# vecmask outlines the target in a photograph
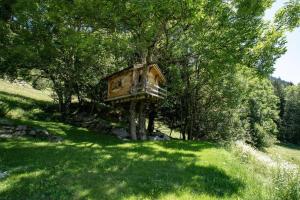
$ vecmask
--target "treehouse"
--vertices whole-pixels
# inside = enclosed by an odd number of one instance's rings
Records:
[[[152,100],[163,99],[166,95],[166,90],[159,86],[165,83],[165,78],[158,66],[154,64],[146,66],[142,64],[137,64],[132,67],[126,68],[107,77],[108,83],[107,99],[105,100],[108,102],[125,102],[137,100]]]

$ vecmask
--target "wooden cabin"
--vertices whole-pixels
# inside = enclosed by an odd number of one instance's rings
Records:
[[[132,67],[126,68],[107,77],[108,82],[108,86],[107,97],[106,101],[123,102],[134,100],[145,99],[153,100],[158,99],[163,99],[166,95],[166,90],[162,89],[160,86],[166,82],[165,78],[158,66],[154,64],[147,66],[141,64],[137,64]]]

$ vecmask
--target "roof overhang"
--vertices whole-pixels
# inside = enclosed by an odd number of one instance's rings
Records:
[[[157,64],[151,64],[150,67],[152,67],[156,70],[160,77],[162,81],[162,83],[165,83],[166,81],[165,77],[161,71]]]
[[[121,70],[111,74],[108,76],[103,79],[106,80],[107,80],[117,75],[121,74],[126,71],[129,71],[134,69],[143,68],[140,66],[134,67],[130,66],[132,67],[127,67]],[[165,77],[161,71],[157,64],[150,64],[149,67],[153,67],[157,72],[159,75],[161,79],[162,83],[165,83],[166,81]]]

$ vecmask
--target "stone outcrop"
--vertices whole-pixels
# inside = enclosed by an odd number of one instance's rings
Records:
[[[24,137],[30,137],[39,139],[43,140],[47,140],[53,142],[58,142],[62,141],[62,138],[58,136],[56,136],[48,132],[47,130],[39,128],[27,126],[28,125],[14,125],[10,123],[5,124],[1,123],[0,126],[0,138],[5,138]]]
[[[149,140],[160,141],[166,140],[170,140],[170,137],[165,134],[160,132],[161,131],[156,130],[155,132],[147,137]]]
[[[89,115],[88,113],[82,112],[71,117],[66,121],[76,126],[83,127],[96,132],[109,133],[113,128],[113,127],[110,123],[110,122],[103,119],[102,119],[95,114],[96,115]]]

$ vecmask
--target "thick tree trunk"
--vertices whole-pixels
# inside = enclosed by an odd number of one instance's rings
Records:
[[[64,102],[63,93],[62,86],[56,81],[55,77],[50,75],[50,78],[53,84],[55,93],[56,93],[58,100],[58,109],[60,113],[63,113],[64,111]],[[48,73],[47,70],[46,73]]]
[[[64,109],[64,106],[63,97],[62,93],[56,92],[56,93],[58,97],[58,109],[60,113],[63,113]]]
[[[186,134],[185,130],[183,131],[181,131],[182,136],[182,140],[186,140]]]
[[[137,140],[136,131],[136,112],[135,110],[136,106],[136,102],[135,101],[131,101],[130,106],[130,133],[132,140]]]
[[[150,110],[149,115],[148,126],[147,128],[148,134],[152,134],[154,130],[154,125],[155,125],[154,123],[156,112],[155,108],[151,106],[151,108],[154,108]]]
[[[146,134],[145,121],[146,123],[145,116],[145,104],[144,102],[140,102],[139,107],[139,136],[141,140],[145,140],[146,138]]]
[[[182,96],[181,101],[181,105],[183,106],[180,106],[180,124],[181,122],[180,127],[180,131],[182,138],[182,140],[186,140],[185,133],[186,135],[186,126],[184,114],[185,107],[184,109],[185,104],[185,100]]]
[[[65,97],[65,100],[64,105],[65,103],[64,107],[65,105],[65,111],[64,111],[67,116],[70,112],[71,101],[72,99],[71,85],[72,84],[68,83],[66,84],[65,85],[64,93]]]
[[[190,125],[189,124],[187,132],[188,136],[188,140],[192,140],[192,133]]]

